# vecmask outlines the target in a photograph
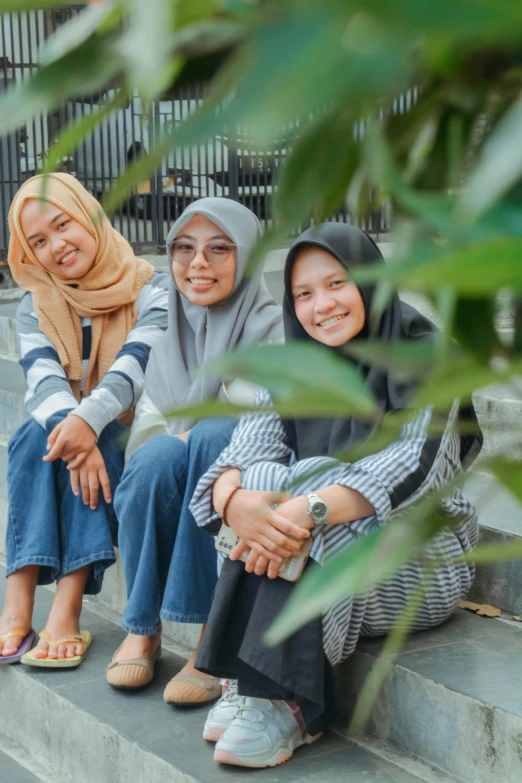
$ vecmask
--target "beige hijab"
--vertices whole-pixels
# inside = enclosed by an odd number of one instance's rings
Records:
[[[9,213],[10,240],[8,261],[13,277],[20,287],[32,292],[35,311],[38,316],[41,330],[55,346],[75,396],[80,398],[80,382],[83,377],[81,317],[90,317],[92,321],[92,346],[83,389],[85,395],[95,388],[114,361],[137,317],[136,300],[143,286],[154,274],[154,267],[144,260],[136,258],[131,247],[122,235],[113,228],[97,200],[71,175],[62,173],[49,174],[47,183],[42,183],[43,175],[38,175],[26,181],[16,194]],[[45,185],[45,200],[53,204],[79,222],[96,240],[97,250],[94,263],[87,274],[77,280],[65,280],[52,275],[38,262],[23,233],[20,221],[22,209],[28,199],[40,198]]]

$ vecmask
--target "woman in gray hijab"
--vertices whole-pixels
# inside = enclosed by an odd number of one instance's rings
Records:
[[[206,419],[198,423],[176,418],[165,424],[164,434],[154,437],[132,453],[113,503],[119,522],[119,544],[127,590],[127,604],[121,624],[128,635],[108,666],[107,680],[113,687],[135,689],[151,683],[161,648],[161,618],[182,623],[206,623],[217,578],[216,555],[213,536],[197,527],[188,507],[197,482],[228,444],[237,421],[232,417]],[[227,198],[205,198],[192,203],[174,224],[166,240],[171,266],[168,331],[152,349],[145,377],[145,392],[151,403],[162,413],[207,399],[234,398],[234,382],[225,382],[220,377],[204,372],[204,366],[230,350],[264,341],[280,341],[283,335],[281,311],[266,288],[260,267],[250,279],[245,276],[246,263],[262,231],[258,219],[249,209]],[[193,669],[196,652],[181,671],[166,687],[164,697],[170,704],[189,705],[208,702],[222,695],[218,680]]]

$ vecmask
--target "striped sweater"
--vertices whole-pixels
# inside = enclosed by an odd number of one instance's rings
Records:
[[[164,272],[157,272],[143,287],[136,301],[138,315],[135,326],[129,333],[113,364],[90,395],[78,402],[73,394],[55,347],[40,329],[38,317],[33,308],[32,295],[28,292],[21,298],[17,311],[17,329],[20,340],[21,354],[20,363],[25,373],[27,388],[25,399],[26,411],[49,432],[71,412],[85,420],[99,437],[105,426],[135,405],[140,398],[144,385],[144,375],[151,348],[167,327],[169,277]],[[85,373],[88,364],[91,347],[91,318],[82,318],[83,342],[82,360]]]

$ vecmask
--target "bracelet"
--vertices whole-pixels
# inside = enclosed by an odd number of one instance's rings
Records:
[[[225,525],[229,527],[226,517],[226,513],[231,500],[235,494],[238,490],[242,489],[241,485],[234,487],[228,496],[224,504],[221,514],[222,520]]]

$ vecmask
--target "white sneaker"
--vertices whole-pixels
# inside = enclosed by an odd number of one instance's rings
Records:
[[[223,734],[233,722],[239,707],[241,698],[238,694],[237,689],[238,687],[237,680],[222,680],[222,683],[225,687],[224,693],[214,706],[209,711],[205,724],[203,734],[203,739],[209,741],[214,742],[218,741]]]
[[[299,708],[293,709],[287,702],[280,700],[271,700],[249,697],[240,697],[241,701],[235,718],[217,743],[214,755],[215,762],[258,768],[276,766],[290,759],[294,751],[303,744],[309,744],[319,738],[320,734],[312,738],[306,733]]]

